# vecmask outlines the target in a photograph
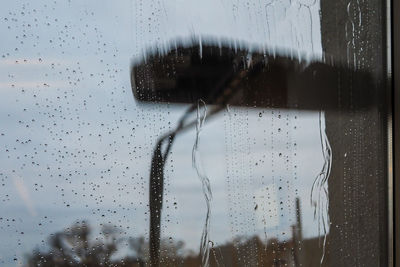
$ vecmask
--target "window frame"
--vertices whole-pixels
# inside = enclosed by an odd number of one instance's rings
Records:
[[[389,216],[388,220],[389,258],[389,265],[392,266],[400,267],[400,209],[399,211],[400,203],[400,132],[400,49],[400,0],[387,0],[387,51],[388,59],[387,66],[388,70],[390,97],[391,111],[388,124],[388,133],[389,137],[388,142],[388,160],[389,158],[388,171],[389,176],[388,185],[388,198]]]

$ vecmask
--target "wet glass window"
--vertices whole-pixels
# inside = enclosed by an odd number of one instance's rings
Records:
[[[3,37],[0,46],[0,266],[7,266],[309,266],[388,266],[388,113],[388,72],[385,3],[380,1],[278,0],[167,1],[163,0],[81,1],[21,1],[5,1],[0,12],[0,31]]]

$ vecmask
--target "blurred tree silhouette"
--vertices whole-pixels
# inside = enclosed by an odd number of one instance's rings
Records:
[[[36,249],[30,254],[26,256],[27,261],[26,266],[31,267],[35,266],[52,267],[64,267],[75,266],[79,267],[110,266],[145,266],[149,258],[148,241],[143,237],[126,237],[121,235],[115,226],[111,225],[103,225],[99,236],[93,239],[91,237],[92,228],[84,221],[74,223],[63,231],[51,234],[48,240],[49,250],[43,251]],[[178,266],[183,264],[184,244],[182,241],[175,241],[172,239],[161,239],[161,248],[162,266]],[[116,257],[117,252],[123,251],[122,242],[129,248],[126,252],[132,252],[133,256],[129,255],[121,258]]]
[[[76,222],[73,226],[68,228],[63,231],[51,235],[48,241],[49,250],[45,252],[35,249],[32,254],[27,256],[27,266],[57,266],[61,267],[74,266],[85,266],[89,267],[96,266],[126,266],[136,262],[140,265],[140,260],[129,257],[115,262],[110,258],[117,252],[119,244],[124,240],[119,234],[116,228],[111,225],[102,225],[100,236],[95,238],[95,240],[90,240],[91,229],[85,221],[80,222]]]
[[[48,240],[48,250],[35,249],[32,253],[26,256],[26,267],[92,267],[96,266],[117,267],[123,266],[142,267],[149,265],[149,241],[143,237],[127,237],[118,227],[108,224],[102,225],[98,235],[93,234],[92,228],[84,221],[79,221],[62,231],[51,234]],[[255,266],[299,266],[298,261],[304,264],[301,266],[320,266],[320,250],[318,244],[319,238],[299,240],[292,239],[284,241],[276,239],[262,240],[257,236],[240,236],[231,241],[217,246],[211,241],[210,266],[230,266],[234,267]],[[163,238],[160,243],[160,266],[164,267],[177,266],[197,267],[201,265],[201,261],[199,255],[186,249],[184,242],[175,240],[171,238]],[[329,252],[325,262],[329,262]],[[301,249],[295,245],[301,243]]]

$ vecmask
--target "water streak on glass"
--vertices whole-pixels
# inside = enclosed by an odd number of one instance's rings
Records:
[[[329,212],[329,203],[328,180],[331,172],[332,160],[332,150],[328,138],[326,134],[325,117],[324,112],[320,110],[319,115],[319,121],[320,137],[322,153],[324,159],[324,163],[321,171],[316,177],[312,186],[311,193],[311,204],[314,209],[314,218],[317,218],[318,222],[318,229],[322,232],[324,236],[323,241],[323,251],[321,261],[321,265],[324,259],[326,248],[326,243],[328,231],[330,227]]]
[[[199,99],[197,106],[197,114],[196,133],[196,137],[195,142],[193,146],[192,153],[192,164],[196,171],[199,178],[201,182],[205,201],[206,201],[207,211],[205,218],[205,221],[201,238],[200,246],[201,266],[209,267],[210,242],[209,237],[210,228],[211,208],[212,194],[210,182],[202,166],[200,154],[198,146],[200,141],[200,133],[202,129],[206,119],[207,112],[207,108],[205,102]],[[203,112],[200,110],[203,109]]]

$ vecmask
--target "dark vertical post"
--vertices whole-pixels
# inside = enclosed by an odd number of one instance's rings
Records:
[[[300,198],[298,197],[296,197],[296,213],[297,231],[297,235],[298,241],[302,241],[303,239],[302,232],[302,228],[301,211]]]
[[[392,3],[392,23],[391,27],[392,31],[392,35],[393,61],[392,69],[393,73],[393,87],[394,91],[393,98],[394,109],[393,120],[393,126],[394,132],[393,136],[394,154],[394,176],[393,174],[394,204],[393,208],[394,212],[394,223],[393,221],[394,229],[393,239],[394,245],[394,266],[399,267],[400,265],[400,224],[400,182],[399,178],[400,170],[400,15],[400,1],[394,0]]]
[[[333,155],[332,171],[329,180],[329,212],[331,223],[327,251],[330,255],[329,260],[329,266],[387,266],[387,160],[386,139],[387,133],[386,78],[386,48],[385,1],[375,0],[335,0],[321,0],[321,20],[322,42],[327,61],[340,62],[351,68],[367,70],[373,76],[370,82],[361,81],[357,76],[338,69],[337,89],[340,97],[338,105],[349,106],[350,110],[340,109],[326,112],[327,134],[331,144]],[[375,103],[372,107],[363,107],[359,104],[367,97],[372,97]]]
[[[300,244],[303,239],[302,235],[302,231],[301,210],[300,201],[299,197],[296,197],[296,204],[295,202],[296,208],[296,224],[292,226],[293,244],[293,248],[294,266],[300,266],[300,258],[299,256]]]

